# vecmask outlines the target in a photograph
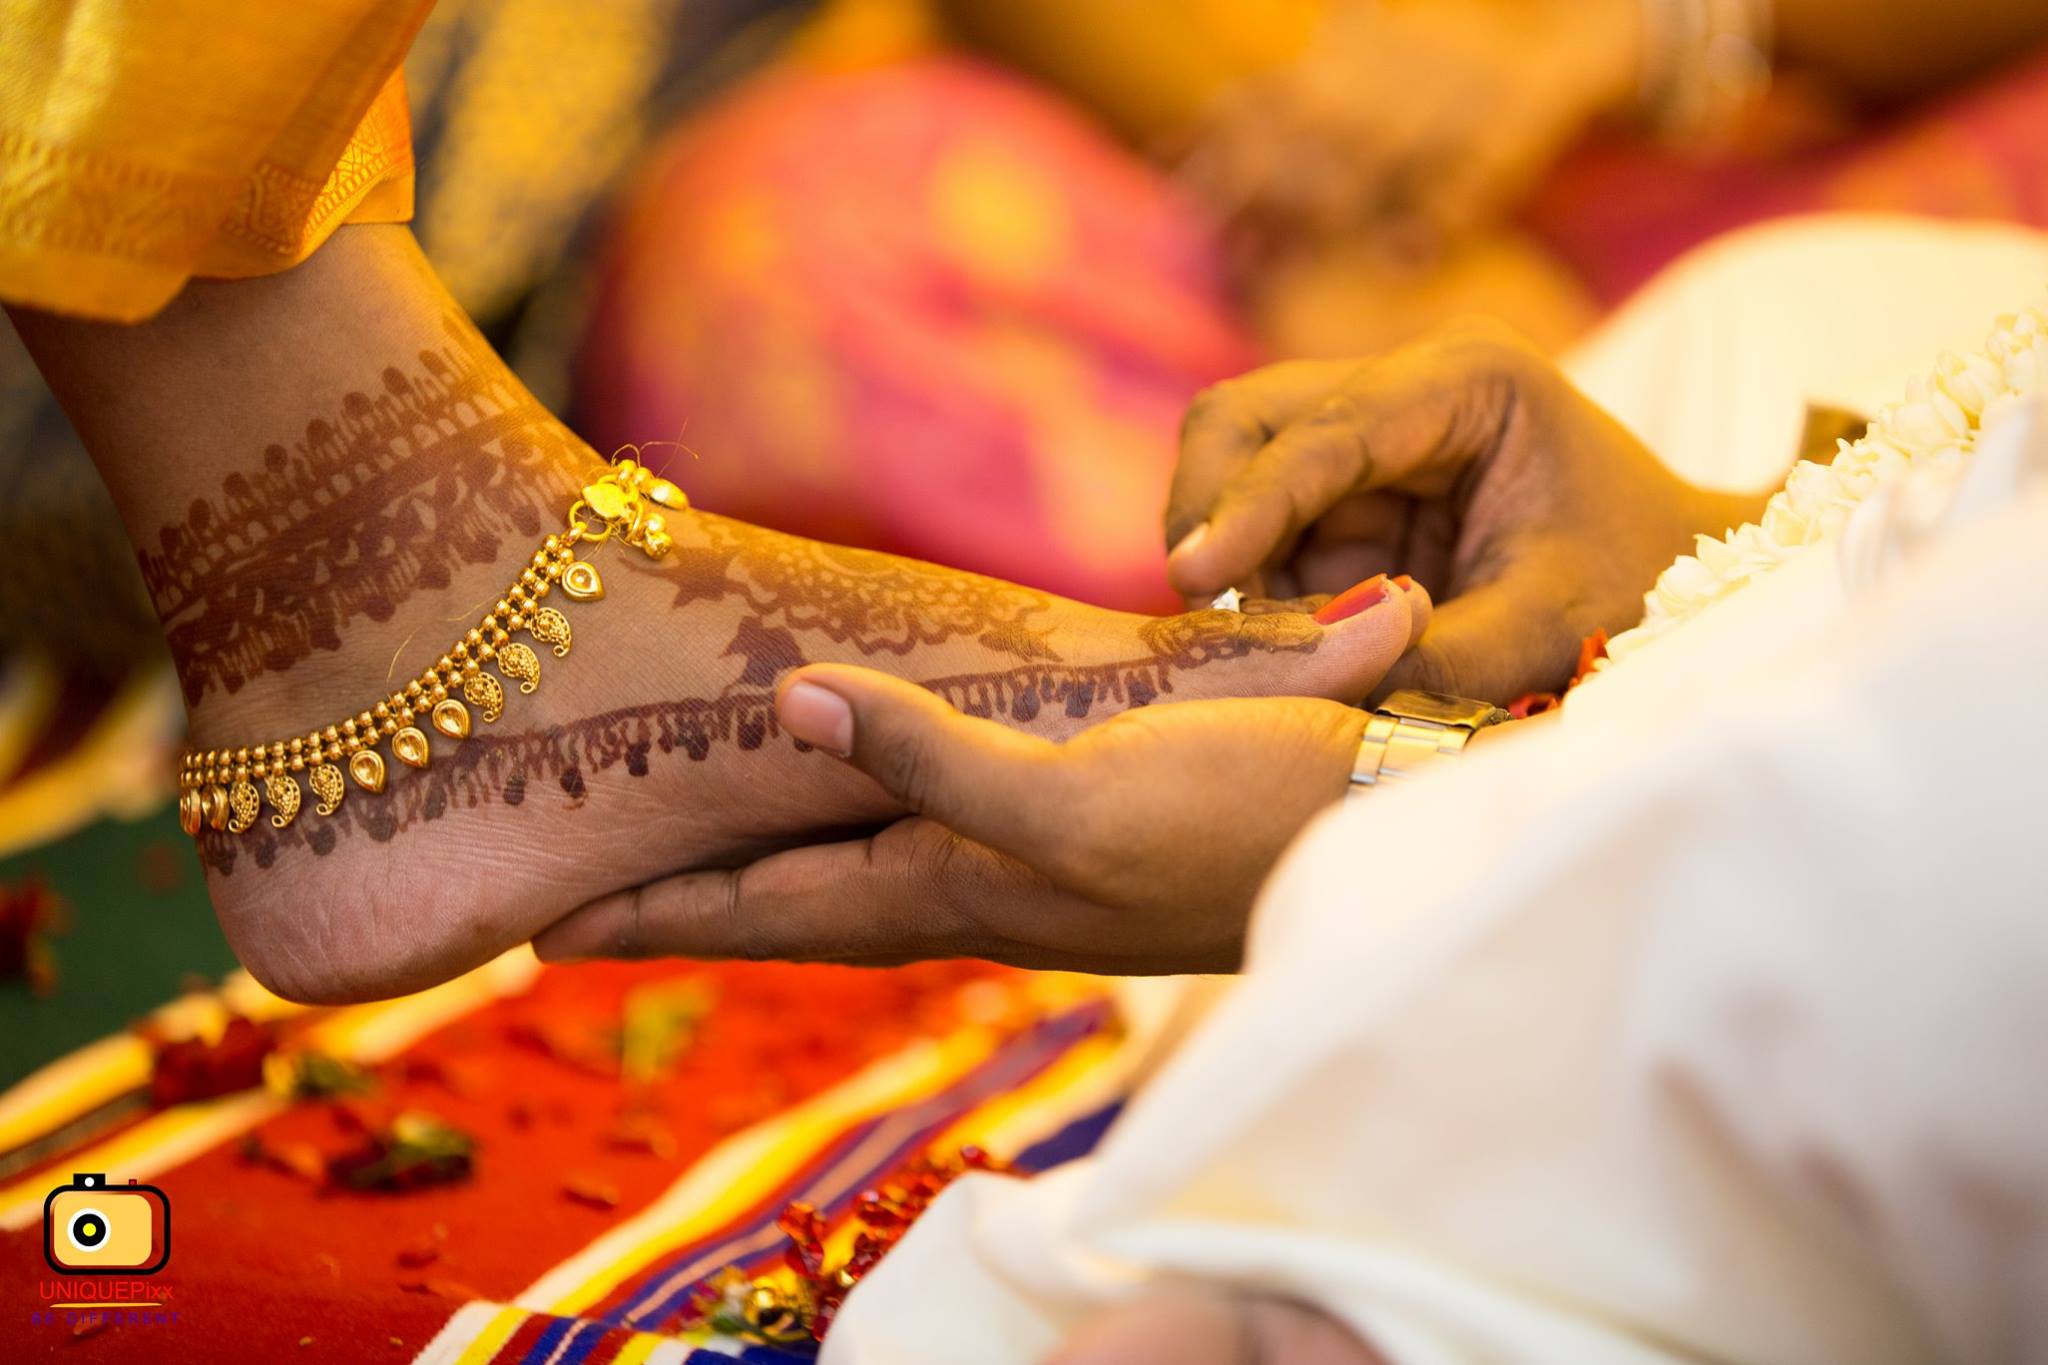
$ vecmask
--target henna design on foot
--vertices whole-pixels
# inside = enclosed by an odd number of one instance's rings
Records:
[[[512,538],[518,551],[558,518],[560,496],[574,486],[568,470],[589,455],[498,363],[474,328],[451,314],[444,348],[420,352],[415,371],[387,367],[375,392],[347,392],[331,416],[312,420],[294,443],[269,446],[258,471],[226,478],[218,499],[195,498],[184,521],[162,528],[158,549],[140,552],[142,571],[165,627],[188,702],[195,705],[211,690],[235,693],[259,673],[289,669],[315,652],[339,650],[342,631],[360,616],[383,622],[420,589],[448,587],[457,567],[493,563]]]
[[[1048,642],[1052,624],[1034,626],[1031,621],[1054,606],[1050,595],[1017,585],[877,552],[805,540],[710,516],[698,517],[705,544],[679,547],[669,571],[678,579],[675,606],[738,595],[762,622],[775,621],[797,633],[814,632],[837,644],[851,644],[863,654],[908,655],[912,650],[970,637],[993,652],[1036,661],[1060,658]]]
[[[472,737],[373,798],[353,792],[333,816],[311,822],[296,821],[282,831],[256,830],[235,837],[207,830],[199,841],[203,861],[213,871],[229,875],[244,855],[260,868],[269,868],[283,850],[302,846],[321,856],[334,850],[340,839],[361,832],[377,843],[450,813],[499,802],[510,807],[543,804],[551,786],[577,804],[586,794],[588,777],[623,765],[630,776],[646,776],[654,756],[680,752],[696,762],[707,758],[714,744],[731,743],[752,751],[779,733],[771,691],[748,690],[716,698],[696,698],[624,708],[526,734]]]
[[[471,737],[376,797],[352,794],[332,816],[232,837],[207,830],[199,841],[206,866],[225,876],[244,854],[265,869],[287,848],[304,847],[322,856],[358,830],[379,843],[449,813],[495,803],[518,808],[559,789],[572,809],[586,798],[589,777],[623,766],[630,777],[647,776],[654,758],[679,753],[701,762],[721,743],[752,752],[782,734],[774,710],[773,684],[782,673],[807,661],[794,634],[744,617],[723,655],[744,659],[741,678],[719,696],[665,701],[623,708],[525,734]],[[1260,651],[1313,652],[1321,636],[1314,625],[1279,616],[1250,617],[1220,611],[1157,619],[1138,629],[1148,654],[1093,666],[1043,662],[930,678],[920,683],[965,713],[1027,725],[1057,719],[1086,720],[1100,704],[1134,709],[1173,693],[1177,675]]]

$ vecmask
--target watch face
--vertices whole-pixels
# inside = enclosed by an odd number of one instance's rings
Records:
[[[1383,712],[1415,720],[1476,729],[1506,720],[1508,713],[1487,702],[1414,689],[1403,689],[1388,695],[1377,709]]]

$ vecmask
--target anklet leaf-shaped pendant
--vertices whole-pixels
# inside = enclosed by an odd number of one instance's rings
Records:
[[[282,829],[288,826],[296,816],[300,808],[302,795],[298,782],[288,774],[274,774],[266,778],[265,792],[275,811],[270,821],[275,828]]]
[[[530,694],[536,690],[540,677],[540,664],[537,656],[531,648],[519,641],[499,647],[498,660],[500,670],[508,680],[518,681],[522,693]]]
[[[495,677],[487,673],[479,672],[466,679],[463,686],[463,695],[470,704],[478,707],[485,722],[495,722],[501,713],[504,701],[503,687]]]
[[[230,816],[228,826],[230,832],[238,834],[246,831],[255,823],[260,811],[260,797],[254,785],[248,781],[242,780],[234,783],[229,792]]]
[[[450,697],[434,705],[431,714],[431,722],[434,728],[442,734],[456,740],[466,739],[471,734],[471,721],[468,711],[461,701]]]
[[[214,830],[222,830],[226,828],[229,815],[229,809],[227,789],[220,784],[208,786],[203,795],[201,807],[206,824]]]
[[[309,785],[317,799],[316,810],[321,816],[331,816],[339,807],[345,795],[346,785],[340,768],[331,763],[321,763],[312,770],[309,779]]]
[[[595,567],[588,562],[579,560],[571,563],[567,566],[560,580],[564,592],[573,600],[581,602],[601,599],[604,594],[603,583]]]
[[[429,742],[425,733],[415,726],[406,726],[395,733],[391,739],[393,754],[398,760],[416,769],[427,768],[430,758]]]
[[[528,629],[535,640],[552,646],[552,651],[557,658],[565,657],[571,649],[571,628],[567,617],[555,608],[543,607],[533,613]]]
[[[350,775],[360,787],[373,794],[381,793],[385,787],[386,769],[382,755],[375,750],[366,748],[352,755],[349,761]]]
[[[200,832],[203,820],[202,797],[198,789],[188,789],[180,794],[178,806],[179,818],[181,827],[188,836],[196,837]]]

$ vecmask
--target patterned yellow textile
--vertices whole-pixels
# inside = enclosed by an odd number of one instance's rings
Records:
[[[277,271],[304,259],[342,221],[399,221],[411,216],[411,155],[400,62],[431,0],[0,0],[0,295],[7,302],[125,322],[157,312],[193,275],[240,277]]]

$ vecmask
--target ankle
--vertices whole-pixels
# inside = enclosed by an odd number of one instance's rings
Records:
[[[336,611],[333,627],[296,649],[276,649],[267,656],[268,665],[232,689],[208,688],[197,703],[188,705],[190,742],[193,747],[256,743],[309,731],[370,710],[417,679],[466,640],[529,566],[542,537],[529,544],[503,541],[492,555],[453,568],[437,586],[417,585],[374,615],[368,610]],[[339,582],[323,590],[334,599],[346,598],[354,589]],[[189,695],[197,688],[181,661],[181,674]]]

